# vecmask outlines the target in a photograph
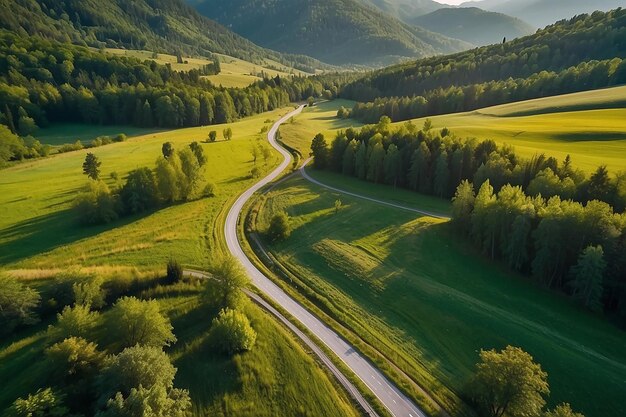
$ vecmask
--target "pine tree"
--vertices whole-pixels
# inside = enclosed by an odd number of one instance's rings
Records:
[[[85,160],[82,166],[83,168],[83,173],[93,180],[99,180],[101,162],[99,160],[93,153],[87,153]]]
[[[571,272],[573,279],[571,284],[574,290],[573,297],[587,308],[594,310],[598,310],[602,307],[600,302],[603,291],[603,277],[606,266],[604,259],[604,254],[602,246],[589,246],[580,254],[577,264],[571,268]]]

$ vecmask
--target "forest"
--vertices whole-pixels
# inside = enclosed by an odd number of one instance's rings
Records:
[[[7,31],[0,31],[0,102],[4,104],[0,112],[0,124],[7,126],[12,133],[24,138],[22,144],[31,150],[18,152],[9,142],[20,141],[1,131],[0,147],[3,161],[35,156],[42,153],[32,149],[40,147],[32,137],[38,127],[44,127],[53,122],[74,122],[105,125],[112,124],[170,128],[189,127],[231,122],[236,119],[278,108],[309,97],[336,94],[338,88],[331,77],[306,78],[302,77],[265,79],[243,89],[217,88],[202,77],[202,71],[194,69],[186,72],[173,71],[170,66],[128,57],[108,55],[88,48],[31,37],[20,37]]]
[[[339,116],[344,118],[349,117],[368,123],[375,123],[384,115],[390,117],[393,122],[435,115],[469,111],[501,104],[609,87],[626,83],[626,59],[614,58],[610,60],[584,62],[559,72],[543,71],[524,78],[501,80],[463,86],[453,86],[428,91],[424,95],[409,97],[376,98],[373,102],[355,104],[351,110],[340,112]]]
[[[208,57],[215,53],[228,55],[259,64],[269,59],[311,73],[318,69],[329,69],[329,66],[307,56],[285,54],[262,48],[213,21],[201,16],[181,0],[141,0],[131,2],[120,0],[80,1],[70,0],[61,2],[54,0],[0,0],[0,27],[22,35],[38,36],[45,39],[71,43],[99,48],[104,47],[127,49],[142,49],[175,55],[180,53]]]
[[[361,114],[359,109],[376,107],[380,117],[381,103],[390,105],[383,113],[391,117],[395,104],[409,114],[436,114],[440,112],[469,110],[484,105],[496,104],[523,98],[538,97],[570,91],[581,91],[610,85],[626,80],[626,64],[622,64],[621,59],[626,58],[626,10],[618,9],[606,13],[598,12],[588,15],[583,15],[549,26],[533,35],[496,45],[488,46],[452,55],[429,58],[376,71],[343,87],[340,92],[341,97],[366,102],[383,97],[388,99],[374,104],[361,105],[354,116]],[[432,111],[421,109],[432,100]],[[409,110],[412,105],[418,110]]]
[[[626,215],[622,214],[626,207],[626,173],[610,173],[602,166],[587,177],[568,156],[563,162],[541,154],[528,160],[518,157],[511,146],[499,146],[491,140],[460,139],[448,129],[434,130],[429,119],[421,129],[409,121],[398,129],[392,128],[390,119],[384,115],[378,124],[339,132],[329,146],[322,134],[316,135],[311,145],[315,169],[327,169],[374,183],[383,183],[445,198],[454,197],[454,220],[461,232],[470,236],[491,259],[502,259],[513,269],[529,275],[546,286],[577,298],[584,296],[583,304],[588,308],[618,314],[622,325],[626,324],[626,294],[624,288],[626,273]],[[585,268],[587,257],[592,257],[600,268],[595,283],[576,282],[576,268]]]

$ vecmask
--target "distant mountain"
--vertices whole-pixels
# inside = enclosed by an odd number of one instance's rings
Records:
[[[217,23],[199,14],[181,0],[32,0],[0,0],[0,27],[25,35],[36,35],[50,39],[98,47],[107,47],[133,49],[145,49],[158,52],[192,54],[207,56],[213,53],[221,53],[254,62],[260,62],[266,59],[278,61],[284,64],[311,71],[315,68],[325,68],[324,64],[308,57],[300,56],[289,56],[262,48],[236,34]]]
[[[542,27],[560,20],[570,18],[576,15],[586,13],[591,13],[597,10],[606,11],[620,7],[626,7],[626,2],[623,0],[485,0],[483,1],[473,1],[461,4],[462,7],[478,7],[483,9],[502,13],[516,17],[537,27]]]
[[[405,24],[391,16],[363,4],[359,0],[186,0],[202,14],[223,24],[243,36],[262,46],[287,53],[309,55],[327,63],[339,65],[349,64],[376,67],[416,57],[421,57],[469,49],[470,44]]]
[[[501,42],[505,37],[509,40],[534,33],[535,28],[519,19],[496,12],[488,12],[478,8],[450,8],[440,9],[428,14],[415,18],[411,22],[418,26],[453,38],[457,38],[481,46]]]
[[[382,11],[391,15],[407,23],[410,23],[412,19],[435,11],[444,8],[452,7],[432,0],[362,0],[363,3],[376,7]]]

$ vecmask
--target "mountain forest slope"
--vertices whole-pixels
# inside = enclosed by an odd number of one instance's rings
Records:
[[[450,37],[460,39],[476,45],[487,45],[501,42],[505,38],[509,40],[532,34],[536,30],[531,26],[522,20],[500,13],[490,12],[474,7],[469,8],[445,8],[414,18],[409,22],[426,29]]]
[[[456,52],[471,47],[467,43],[404,24],[393,17],[353,0],[324,0],[312,2],[308,0],[234,0],[226,2],[219,0],[186,0],[202,14],[223,24],[241,35],[262,46],[287,53],[298,54],[305,53],[324,62],[337,65],[352,64],[373,67],[397,62],[404,59]]]
[[[501,44],[484,47],[452,55],[428,58],[375,71],[343,88],[343,97],[361,101],[369,101],[379,97],[410,96],[419,95],[442,88],[467,86],[492,81],[505,81],[509,79],[524,79],[532,76],[550,75],[546,72],[557,72],[586,63],[592,64],[573,71],[574,79],[563,79],[563,85],[574,82],[577,76],[582,75],[588,78],[603,78],[602,73],[590,74],[585,73],[595,67],[597,71],[617,71],[612,64],[604,67],[593,64],[596,60],[609,60],[626,57],[626,10],[620,9],[604,13],[599,12],[592,15],[584,15],[549,26],[532,35]],[[540,89],[558,89],[560,85],[542,85]],[[590,83],[586,89],[601,87]]]
[[[61,2],[54,0],[0,0],[0,26],[21,35],[37,35],[48,39],[97,47],[140,49],[173,54],[181,53],[208,57],[213,53],[221,53],[257,63],[269,59],[309,72],[327,67],[316,60],[303,56],[290,56],[267,50],[258,46],[225,28],[219,24],[199,14],[181,0],[138,0],[130,2],[123,0],[68,0]]]

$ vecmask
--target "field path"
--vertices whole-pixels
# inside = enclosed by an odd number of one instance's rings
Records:
[[[443,219],[449,219],[449,217],[441,214],[422,210],[403,205],[398,204],[365,196],[344,190],[328,185],[317,180],[309,175],[305,168],[313,158],[310,158],[305,160],[300,169],[301,175],[307,180],[312,183],[322,187],[336,192],[372,202],[383,205],[416,213],[421,215]]]
[[[394,417],[426,417],[425,413],[420,409],[392,383],[372,364],[347,342],[317,317],[288,295],[260,271],[255,266],[247,257],[238,239],[238,227],[240,215],[244,205],[252,196],[257,191],[275,179],[288,167],[292,160],[291,154],[279,145],[275,139],[276,133],[281,124],[300,113],[305,106],[301,106],[283,117],[273,125],[267,135],[269,142],[284,158],[283,162],[267,176],[239,196],[227,215],[224,231],[228,250],[240,261],[256,287],[301,323],[320,340],[340,359],[354,372],[390,412]],[[368,404],[365,408],[369,415],[376,415]]]

